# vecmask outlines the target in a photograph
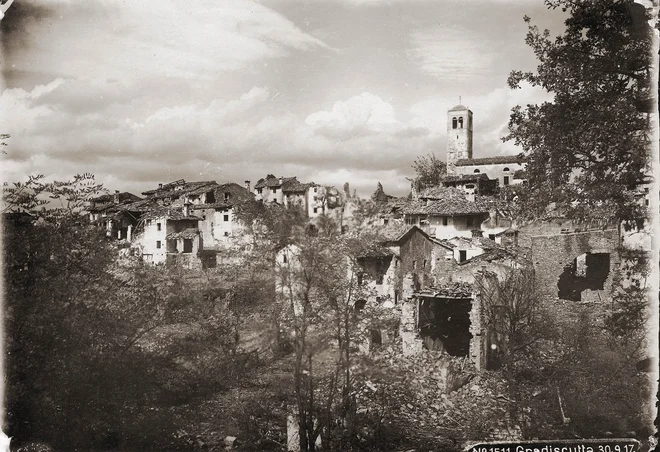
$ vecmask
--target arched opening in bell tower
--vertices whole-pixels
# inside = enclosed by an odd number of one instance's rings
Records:
[[[452,128],[455,129],[457,128],[457,119],[458,118],[454,117],[452,119]]]
[[[459,128],[463,129],[463,117],[459,117],[458,120]]]

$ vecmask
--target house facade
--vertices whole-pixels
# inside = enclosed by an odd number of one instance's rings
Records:
[[[488,209],[473,201],[469,200],[463,191],[456,188],[434,187],[420,193],[418,199],[410,202],[403,210],[404,222],[408,225],[417,225],[434,238],[443,239],[461,236],[466,237],[472,237],[472,230],[481,229],[481,225],[489,216]]]

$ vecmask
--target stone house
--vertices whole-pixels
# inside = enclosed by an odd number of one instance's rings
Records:
[[[134,239],[134,244],[141,248],[142,258],[145,262],[156,264],[166,264],[183,263],[185,267],[195,268],[202,267],[202,260],[203,240],[201,232],[198,227],[198,223],[202,218],[190,212],[189,205],[181,209],[174,207],[165,208],[161,207],[153,209],[143,215],[140,221],[142,232]],[[182,257],[178,255],[187,255]]]
[[[205,201],[213,200],[213,202],[190,204],[190,210],[201,218],[198,225],[207,250],[216,250],[227,248],[243,230],[243,226],[236,216],[236,205],[253,199],[253,195],[249,189],[249,181],[246,181],[246,187],[235,183],[216,184],[210,192],[214,196],[210,199],[207,192]]]
[[[412,355],[420,353],[424,348],[444,352],[451,356],[468,357],[478,370],[485,368],[487,356],[486,337],[482,324],[482,312],[480,300],[473,284],[462,282],[449,282],[414,291],[403,303],[400,333],[404,355]]]
[[[453,188],[458,188],[464,191],[468,199],[474,201],[475,199],[475,195],[492,195],[497,192],[499,185],[499,179],[489,179],[489,175],[482,173],[472,174],[463,174],[447,175],[441,178],[440,182],[444,187]]]
[[[187,203],[194,204],[211,202],[215,202],[214,196],[215,194],[214,189],[218,184],[214,181],[202,181],[188,182],[182,179],[165,184],[159,184],[158,189],[149,190],[142,193],[146,198],[161,206],[178,205],[182,205]]]
[[[277,203],[289,208],[297,207],[303,210],[308,218],[315,218],[324,214],[337,214],[343,206],[343,196],[333,187],[323,186],[313,182],[305,183],[298,182],[297,177],[276,177],[270,174],[265,178],[259,180],[254,188],[255,199],[270,203]]]
[[[468,199],[463,191],[456,188],[434,187],[419,194],[419,200],[412,200],[403,210],[404,222],[408,225],[416,225],[422,228],[430,235],[439,239],[451,238],[459,236],[472,237],[472,230],[480,229],[482,224],[489,216],[488,209],[475,202]]]
[[[87,210],[89,214],[89,220],[94,223],[103,224],[106,230],[106,234],[108,237],[120,240],[124,239],[130,241],[132,232],[137,224],[137,218],[127,213],[129,208],[143,200],[139,197],[129,192],[120,192],[117,190],[112,194],[107,194],[90,199],[88,203]]]

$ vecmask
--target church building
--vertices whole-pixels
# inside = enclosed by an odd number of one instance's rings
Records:
[[[498,179],[500,187],[523,183],[525,178],[522,173],[524,169],[524,157],[516,155],[473,158],[473,112],[463,105],[458,105],[448,110],[447,123],[447,172],[449,176],[458,176],[462,179],[479,174],[486,174],[489,179]]]

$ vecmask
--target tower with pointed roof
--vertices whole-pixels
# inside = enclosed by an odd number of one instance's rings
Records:
[[[472,159],[473,149],[473,122],[472,113],[466,106],[459,104],[449,110],[447,116],[447,153],[446,157],[448,174],[455,174],[455,163],[461,159]]]

